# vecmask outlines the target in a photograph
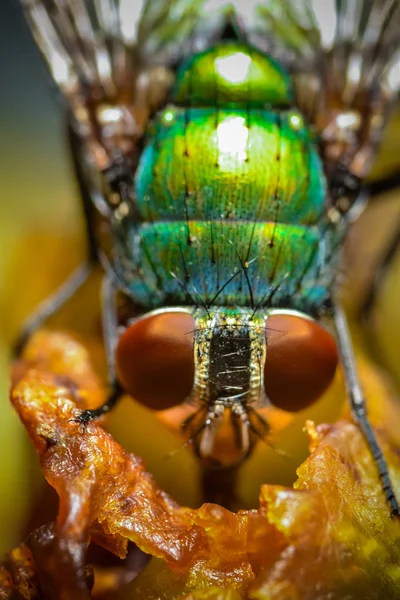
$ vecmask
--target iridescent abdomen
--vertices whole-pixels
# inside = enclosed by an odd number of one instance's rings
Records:
[[[232,306],[263,305],[296,307],[304,309],[323,303],[329,282],[323,268],[327,260],[327,236],[319,230],[326,194],[325,180],[319,155],[300,114],[292,108],[292,98],[288,77],[275,63],[261,53],[236,43],[217,47],[190,59],[178,74],[171,104],[159,114],[151,125],[136,173],[135,185],[138,222],[127,226],[123,260],[131,276],[125,283],[137,301],[147,307],[198,302]]]
[[[309,225],[317,222],[323,209],[325,190],[321,182],[321,166],[319,158],[309,139],[308,133],[297,114],[292,112],[275,112],[264,110],[201,108],[183,109],[169,108],[160,115],[155,124],[155,133],[150,138],[142,156],[136,178],[137,202],[142,220],[178,220],[186,217],[191,220],[203,220],[268,221]]]

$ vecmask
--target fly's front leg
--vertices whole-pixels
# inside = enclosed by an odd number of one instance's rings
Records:
[[[117,381],[115,370],[115,350],[119,335],[118,330],[116,298],[116,289],[111,278],[107,274],[104,278],[102,288],[102,306],[103,334],[107,360],[109,384],[111,391],[105,403],[96,409],[89,409],[82,412],[75,420],[83,425],[94,419],[102,416],[111,410],[118,402],[124,392]]]
[[[79,266],[61,286],[50,296],[41,303],[37,308],[28,318],[23,325],[20,333],[16,341],[13,346],[13,352],[15,356],[19,356],[22,352],[29,338],[39,329],[45,324],[47,320],[57,312],[69,299],[73,297],[88,279],[92,272],[95,266],[95,262],[88,258],[83,264]]]
[[[388,471],[388,466],[373,429],[368,419],[366,404],[358,376],[352,344],[345,314],[341,307],[337,304],[333,303],[332,308],[342,366],[345,376],[346,386],[350,401],[353,415],[360,427],[366,439],[378,469],[379,476],[381,480],[383,490],[385,494],[387,502],[391,505],[391,517],[399,515],[399,506]]]

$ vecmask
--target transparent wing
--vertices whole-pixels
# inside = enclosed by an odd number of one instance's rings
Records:
[[[68,111],[71,146],[84,204],[89,206],[89,228],[94,231],[102,260],[107,268],[113,261],[114,236],[119,232],[118,222],[126,205],[124,197],[114,193],[114,182],[120,178],[125,181],[128,173],[130,178],[134,168],[138,140],[144,132],[149,116],[165,98],[173,79],[172,65],[178,60],[199,21],[203,0],[21,0],[28,24],[47,63],[49,70],[65,101]]]
[[[397,97],[400,84],[400,0],[270,0],[258,6],[256,24],[252,29],[252,35],[279,59],[287,65],[294,75],[299,106],[307,115],[321,136],[328,173],[335,170],[339,162],[347,167],[351,173],[362,179],[367,173],[389,111]]]
[[[134,151],[135,141],[143,131],[149,116],[165,97],[173,79],[173,68],[185,53],[197,51],[219,35],[228,17],[234,15],[246,38],[284,63],[293,75],[298,104],[320,136],[328,176],[332,181],[339,168],[361,179],[367,174],[390,109],[395,101],[400,84],[400,0],[225,0],[21,0],[35,37],[48,63],[54,79],[62,91],[80,128],[80,135],[91,143],[90,153],[101,171],[110,164],[110,153],[117,149],[125,154]]]
[[[39,47],[47,61],[54,79],[68,99],[77,93],[77,85],[85,86],[85,90],[109,99],[127,92],[127,87],[133,85],[138,71],[148,62],[171,54],[195,27],[203,4],[202,0],[21,0],[26,16]]]
[[[115,147],[125,152],[130,150],[135,136],[143,130],[149,114],[165,95],[171,83],[172,74],[168,68],[184,41],[196,26],[204,0],[21,0],[26,17],[38,45],[47,62],[50,71],[76,121],[81,137],[92,141],[92,153],[100,169],[106,168],[110,161],[109,154]]]

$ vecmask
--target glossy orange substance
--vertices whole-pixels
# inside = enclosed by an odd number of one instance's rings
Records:
[[[331,334],[314,321],[294,315],[276,314],[268,318],[266,322],[267,354],[264,375],[264,382],[266,394],[274,406],[292,412],[301,410],[312,404],[319,398],[332,382],[338,362],[336,343]]]
[[[116,367],[118,379],[125,390],[140,403],[152,409],[163,410],[180,404],[190,393],[193,386],[194,376],[194,365],[193,350],[195,322],[191,315],[184,313],[164,313],[144,318],[131,325],[120,337],[116,351]]]
[[[96,393],[93,371],[83,349],[67,336],[58,334],[42,334],[34,337],[23,359],[11,393],[12,403],[25,426],[38,455],[43,473],[60,497],[58,520],[36,530],[27,540],[28,554],[24,545],[9,555],[5,568],[0,569],[0,598],[9,598],[11,589],[25,600],[48,598],[91,600],[91,573],[85,568],[87,547],[90,541],[121,557],[126,556],[129,540],[154,557],[135,580],[106,597],[115,600],[154,600],[159,599],[198,600],[251,598],[255,600],[314,600],[316,589],[320,600],[400,599],[400,522],[389,518],[389,511],[371,455],[358,427],[345,419],[330,425],[307,424],[311,455],[297,470],[298,478],[293,487],[262,485],[258,509],[234,513],[214,504],[206,504],[196,509],[180,506],[160,488],[145,468],[142,460],[129,453],[95,422],[89,423],[84,431],[74,419],[81,412],[76,406],[77,398],[91,405]],[[361,379],[369,394],[372,423],[379,426],[379,435],[399,494],[400,468],[400,413],[397,399],[367,363],[359,361]],[[87,391],[81,382],[85,376],[91,384]],[[59,376],[68,367],[70,377]],[[57,364],[57,373],[50,371]]]

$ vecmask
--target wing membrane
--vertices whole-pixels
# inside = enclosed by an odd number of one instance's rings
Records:
[[[286,63],[293,73],[297,86],[298,102],[321,136],[325,146],[325,156],[328,172],[333,171],[339,162],[345,165],[354,175],[363,178],[367,173],[389,111],[397,97],[400,84],[400,2],[396,0],[271,0],[258,6],[258,25],[254,30],[254,35],[268,40],[267,47],[279,59]]]
[[[178,47],[195,27],[200,15],[203,0],[107,0],[21,0],[24,10],[38,45],[47,61],[53,78],[69,101],[80,92],[89,93],[94,97],[110,100],[126,92],[128,80],[133,87],[138,74],[145,64],[156,62],[162,52],[164,60],[174,47]]]
[[[220,0],[21,0],[35,37],[47,61],[54,80],[58,84],[81,127],[82,136],[93,138],[104,149],[93,148],[92,153],[101,168],[108,164],[109,149],[117,148],[125,152],[133,146],[134,135],[143,131],[149,115],[165,96],[174,75],[168,69],[187,51],[200,49],[222,28],[227,15],[235,13],[247,38],[285,63],[293,75],[299,106],[320,135],[328,176],[332,179],[339,163],[358,178],[363,178],[367,173],[389,111],[395,100],[400,86],[400,0],[268,0],[261,2],[254,0],[227,2]]]

